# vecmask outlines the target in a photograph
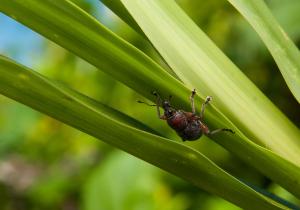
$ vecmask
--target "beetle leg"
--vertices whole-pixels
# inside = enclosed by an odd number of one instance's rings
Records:
[[[161,115],[160,113],[160,109],[161,99],[157,92],[155,91],[154,91],[151,93],[157,97],[156,103],[157,113],[157,114],[159,118],[160,119],[166,120],[164,119],[166,119],[165,115]]]
[[[218,129],[211,131],[209,131],[207,135],[213,135],[217,133],[225,131],[230,132],[234,134],[235,132],[233,130],[225,128],[220,128],[222,129]]]
[[[203,119],[204,115],[205,108],[208,103],[212,100],[212,97],[211,96],[207,96],[205,102],[203,103],[201,108],[200,119]]]
[[[156,106],[156,104],[150,104],[146,102],[138,100],[137,102],[140,103],[147,104],[145,105],[152,106]]]
[[[191,105],[192,109],[192,113],[195,114],[195,108],[194,101],[194,97],[196,93],[196,91],[194,88],[190,97]]]

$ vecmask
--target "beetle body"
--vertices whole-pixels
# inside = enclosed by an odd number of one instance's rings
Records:
[[[197,115],[195,111],[194,101],[194,97],[196,93],[195,88],[190,97],[192,109],[192,112],[188,112],[174,109],[170,104],[170,96],[169,100],[164,100],[161,104],[161,99],[159,95],[155,92],[152,93],[157,97],[157,101],[155,106],[157,107],[157,112],[159,119],[166,120],[169,126],[176,131],[177,134],[181,137],[183,141],[193,141],[199,139],[203,134],[209,136],[218,133],[222,131],[227,131],[233,133],[235,132],[230,129],[226,128],[217,129],[210,132],[209,128],[203,122],[204,113],[205,107],[212,99],[212,97],[208,96],[205,101],[202,105],[200,115]],[[164,111],[164,115],[160,115],[160,107],[162,107]],[[144,101],[140,103],[145,103]],[[152,106],[154,105],[149,105]]]
[[[165,110],[166,122],[167,120],[168,125],[176,131],[176,132],[182,139],[184,141],[188,140],[191,141],[199,139],[202,135],[202,134],[207,132],[206,130],[202,130],[202,128],[207,128],[207,126],[206,126],[201,122],[199,117],[190,112],[186,112],[179,110],[175,111],[175,109],[170,116],[170,114],[166,115],[168,113],[170,113],[169,110]]]

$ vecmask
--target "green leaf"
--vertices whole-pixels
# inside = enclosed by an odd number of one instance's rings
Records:
[[[300,132],[256,87],[215,45],[192,21],[173,1],[159,1],[155,0],[151,1],[139,1],[121,0],[140,26],[149,39],[173,70],[185,84],[192,88],[196,87],[202,96],[211,95],[214,97],[214,104],[242,131],[251,139],[262,144],[300,166],[300,143],[299,145]]]
[[[260,92],[216,46],[189,18],[173,1],[160,1],[156,0],[148,1],[140,1],[120,0],[135,19],[149,39],[183,82],[191,87],[196,87],[205,94],[216,96],[215,104],[241,130],[248,136],[241,135],[239,142],[235,137],[227,140],[228,136],[220,138],[216,137],[214,138],[217,142],[236,155],[279,183],[295,195],[300,196],[299,192],[300,186],[298,181],[292,181],[288,184],[285,182],[281,173],[281,178],[277,177],[278,173],[276,168],[279,163],[282,167],[293,171],[293,180],[298,179],[299,167],[293,165],[283,160],[275,154],[248,141],[247,137],[252,140],[256,140],[262,143],[269,148],[293,162],[299,165],[299,130]],[[293,183],[298,183],[298,188],[296,191]]]
[[[300,102],[300,53],[298,49],[290,39],[275,19],[263,0],[228,0],[245,18],[249,22],[259,35],[267,47],[274,58],[288,86],[296,99]]]
[[[144,54],[123,40],[119,38],[78,7],[70,2],[65,0],[59,1],[46,0],[42,1],[36,0],[2,0],[0,6],[0,10],[35,30],[78,55],[108,74],[152,100],[156,100],[151,94],[151,90],[157,90],[164,96],[171,94],[174,96],[172,101],[176,107],[189,110],[191,105],[187,99],[190,94],[190,90],[177,80],[164,71],[161,67]],[[236,131],[235,135],[225,133],[213,137],[214,140],[246,162],[258,169],[258,170],[290,191],[300,196],[300,172],[299,168],[266,149],[263,148],[253,143],[238,130],[244,128],[241,124],[237,123],[238,127],[234,125],[221,113],[213,106],[209,106],[206,110],[205,120],[211,129],[221,127],[228,127],[232,128]],[[262,128],[274,129],[274,133],[284,134],[294,139],[298,134],[294,126],[281,115],[275,107],[270,104],[267,107],[275,110],[279,117],[285,124],[280,125],[272,123],[270,128],[266,125]],[[292,147],[288,144],[283,153],[290,161],[298,163],[299,154],[295,153],[298,147]],[[198,75],[189,73],[189,68],[185,68],[187,75],[193,77]],[[248,111],[252,111],[256,112],[257,107],[249,107]],[[269,118],[274,119],[272,115],[263,115]],[[265,129],[266,134],[272,134]],[[196,97],[196,101],[199,101],[200,97]],[[271,140],[275,136],[268,136]],[[231,113],[225,110],[226,115]],[[175,57],[180,61],[181,57]],[[165,42],[173,40],[171,38]],[[245,113],[240,112],[241,116]],[[286,154],[287,151],[291,152]]]
[[[1,55],[0,60],[0,93],[16,100],[78,129],[91,135],[165,170],[184,179],[209,192],[220,196],[242,207],[246,208],[251,205],[253,208],[266,209],[279,209],[284,208],[279,204],[261,195],[228,174],[200,153],[188,147],[170,140],[166,139],[125,124],[127,117],[123,114],[112,111],[108,108],[91,101],[91,99],[77,93],[71,89],[63,88],[50,80],[32,71],[14,63]]]
[[[67,0],[57,1],[47,0],[43,1],[35,0],[16,0],[12,1],[8,0],[3,0],[0,5],[0,10],[20,22],[76,54],[123,83],[132,88],[136,89],[143,95],[153,99],[151,91],[156,90],[159,85],[167,80],[169,85],[165,85],[165,89],[159,91],[167,95],[172,92],[172,87],[180,85],[179,81],[173,79],[169,79],[170,75],[156,63],[143,53],[117,36],[102,25],[95,19],[82,10],[74,4]],[[183,94],[188,95],[190,90],[181,88],[176,95]]]

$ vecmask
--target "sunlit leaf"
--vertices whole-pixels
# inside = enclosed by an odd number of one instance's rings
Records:
[[[134,17],[146,35],[183,82],[191,87],[196,87],[202,95],[214,95],[214,103],[236,125],[249,137],[253,140],[260,142],[267,147],[289,159],[291,161],[299,164],[300,159],[299,131],[243,74],[188,17],[173,1],[136,1],[124,0],[124,5]]]
[[[277,22],[265,4],[263,0],[228,0],[247,20],[257,32],[260,36],[274,58],[288,86],[295,97],[300,104],[300,53],[298,49],[283,30]]]
[[[135,19],[149,39],[183,82],[191,87],[195,87],[203,93],[207,95],[211,95],[215,96],[215,104],[241,130],[251,139],[262,143],[269,148],[293,162],[299,164],[300,157],[299,148],[299,130],[256,88],[254,84],[241,73],[238,69],[215,45],[189,18],[173,1],[160,1],[156,0],[150,1],[139,1],[121,0],[125,6]],[[274,174],[279,162],[288,168],[293,167],[290,163],[283,164],[282,160],[274,154],[255,145],[253,145],[244,138],[244,143],[231,141],[231,143],[225,144],[227,136],[217,142],[273,179],[279,182],[292,192],[299,196],[299,190],[294,190],[293,182],[286,185],[282,178],[275,178]],[[241,150],[242,145],[253,151],[249,153]],[[263,163],[266,157],[274,160],[272,161]],[[265,157],[258,161],[260,152]],[[299,173],[299,167],[295,167],[294,173]],[[233,149],[234,145],[241,143],[240,146]]]

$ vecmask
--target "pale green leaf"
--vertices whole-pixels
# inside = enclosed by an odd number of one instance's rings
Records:
[[[133,16],[149,39],[182,81],[191,88],[196,87],[202,96],[211,95],[214,97],[214,104],[244,133],[249,138],[259,143],[281,155],[300,166],[300,132],[259,90],[216,46],[192,21],[178,6],[175,2],[166,0],[160,1],[156,0],[150,1],[142,0],[138,1],[122,0],[125,6]]]
[[[288,86],[296,99],[300,102],[300,54],[299,50],[290,39],[285,32],[277,22],[270,11],[267,7],[263,0],[228,0],[246,19],[258,33],[274,58]]]
[[[149,39],[170,66],[183,82],[191,87],[196,87],[202,94],[215,96],[214,104],[244,133],[248,137],[242,136],[240,143],[234,137],[227,141],[228,136],[221,138],[223,139],[214,138],[218,143],[274,180],[279,183],[291,192],[300,197],[299,188],[295,191],[295,184],[299,185],[299,181],[293,181],[288,184],[281,178],[277,177],[278,173],[276,168],[279,164],[284,167],[289,168],[294,166],[282,160],[274,154],[248,141],[247,137],[252,140],[255,140],[291,161],[299,165],[300,158],[299,141],[299,131],[255,86],[214,44],[173,1],[161,0],[163,1],[155,0],[149,1],[143,0],[137,1],[125,0],[121,0],[125,6],[135,19]],[[299,167],[295,167],[293,174],[295,180],[299,173]],[[247,147],[247,151],[242,149]]]

